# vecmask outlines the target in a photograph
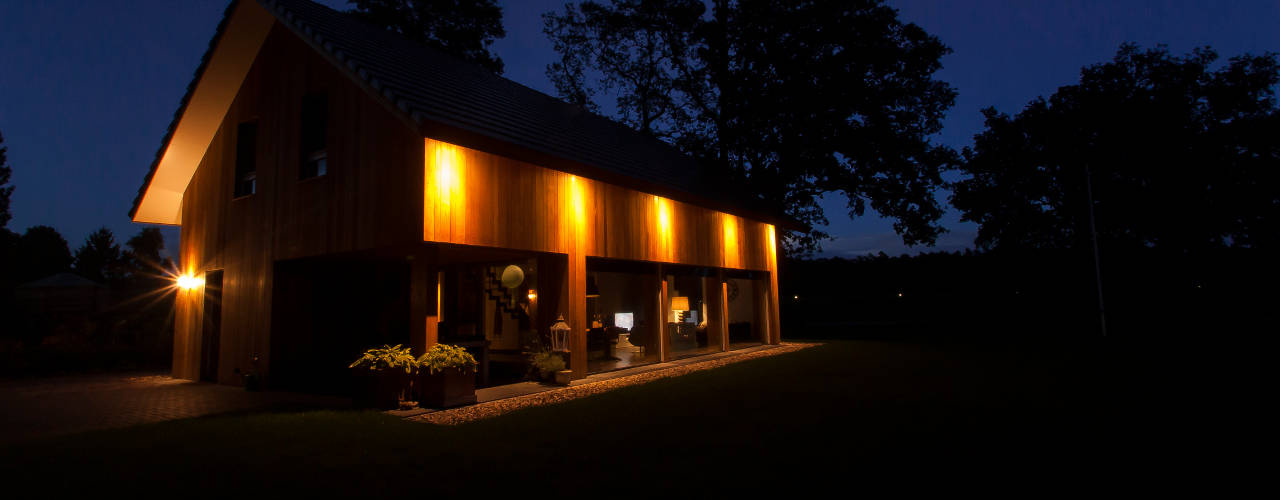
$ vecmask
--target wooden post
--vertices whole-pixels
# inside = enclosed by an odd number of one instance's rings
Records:
[[[567,319],[571,327],[570,340],[570,367],[574,379],[586,377],[587,373],[587,331],[586,302],[586,257],[584,252],[573,252],[568,257],[567,286],[568,290],[568,315]]]
[[[723,342],[726,317],[726,311],[724,307],[724,288],[720,273],[718,270],[715,275],[702,277],[702,288],[704,292],[704,302],[706,306],[706,318],[701,319],[706,323],[707,346],[721,351],[726,350]]]
[[[723,270],[720,273],[720,299],[718,302],[721,312],[720,330],[721,338],[721,351],[729,351],[729,332],[728,327],[730,319],[728,316],[728,299],[727,282],[724,277]]]
[[[410,348],[415,355],[420,355],[437,342],[437,328],[439,319],[440,283],[434,252],[423,251],[410,255]]]
[[[660,362],[664,362],[668,361],[670,356],[669,349],[668,331],[670,314],[668,292],[668,283],[663,272],[663,267],[660,263],[658,267],[659,280],[661,284],[658,296],[660,317],[658,333]]]

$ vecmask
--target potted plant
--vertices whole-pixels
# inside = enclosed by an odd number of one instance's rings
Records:
[[[534,353],[530,360],[530,364],[531,374],[535,379],[550,382],[557,382],[557,374],[565,369],[565,363],[563,357],[555,352],[545,350]]]
[[[416,360],[415,391],[422,405],[435,408],[443,408],[476,403],[475,387],[476,359],[462,347],[448,344],[435,344]]]
[[[353,398],[356,406],[383,409],[397,409],[408,385],[409,375],[413,372],[416,362],[409,349],[400,345],[392,346],[384,345],[384,347],[369,349],[358,359],[349,365],[355,378]]]

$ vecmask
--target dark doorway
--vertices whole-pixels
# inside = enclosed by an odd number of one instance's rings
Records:
[[[201,337],[201,349],[200,382],[217,382],[218,376],[221,312],[221,294],[223,270],[206,272],[204,291],[203,321]]]
[[[351,380],[349,366],[366,349],[388,345],[409,345],[409,264],[403,259],[382,259],[353,256],[284,261],[275,263],[271,340],[271,367],[269,384],[272,389],[327,394],[349,394]]]

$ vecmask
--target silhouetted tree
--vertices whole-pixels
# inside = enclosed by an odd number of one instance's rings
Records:
[[[828,221],[817,200],[823,193],[838,192],[849,196],[849,217],[862,216],[868,206],[895,221],[895,228],[907,244],[931,244],[943,230],[937,223],[943,209],[932,193],[943,184],[938,171],[957,159],[953,150],[930,143],[929,136],[940,130],[943,114],[955,101],[954,89],[933,77],[949,48],[917,26],[899,21],[896,11],[877,0],[842,2],[795,2],[783,0],[716,0],[709,16],[701,2],[674,0],[614,0],[607,5],[589,1],[566,5],[564,12],[544,14],[544,30],[562,57],[546,70],[564,99],[586,105],[600,94],[615,93],[621,122],[668,140],[719,169],[728,182],[744,182],[762,204],[815,227]],[[789,234],[784,241],[789,253],[813,251],[827,235],[815,228],[804,234]],[[589,73],[599,73],[599,80],[585,81]]]
[[[83,245],[75,252],[74,265],[76,272],[82,276],[106,284],[115,284],[122,274],[123,261],[120,248],[115,242],[113,233],[107,228],[103,227],[89,235]]]
[[[10,203],[11,197],[14,187],[9,184],[12,174],[12,170],[7,163],[7,148],[4,144],[3,134],[0,132],[0,230],[5,230],[12,217],[10,209]]]
[[[563,14],[547,13],[543,15],[544,29],[562,59],[547,66],[547,73],[563,98],[571,102],[593,108],[599,108],[590,99],[599,92],[585,81],[587,67],[597,71],[601,78],[597,84],[601,90],[616,93],[616,108],[622,122],[643,133],[669,139],[679,132],[679,126],[688,120],[691,109],[686,102],[691,96],[682,95],[683,72],[696,57],[693,51],[697,42],[695,31],[701,23],[705,7],[698,0],[617,0],[608,5],[585,1],[579,6],[566,3]]]
[[[20,264],[16,269],[21,277],[20,281],[24,282],[38,279],[58,273],[70,270],[72,258],[67,241],[61,236],[57,230],[49,226],[38,225],[30,227],[23,233],[17,244],[16,261]]]
[[[468,61],[474,62],[496,73],[503,73],[503,61],[489,49],[494,40],[505,37],[506,33],[502,23],[502,8],[491,0],[349,0],[355,7],[349,14],[402,35],[408,38],[437,48]]]
[[[0,133],[0,260],[0,312],[7,310],[9,301],[8,292],[10,287],[20,282],[19,274],[21,267],[16,259],[20,237],[15,233],[7,229],[7,223],[11,220],[10,201],[13,186],[8,186],[13,171],[7,164],[7,149],[4,145],[3,133]]]
[[[169,261],[161,256],[164,246],[164,237],[158,228],[144,228],[139,233],[128,240],[126,244],[127,249],[123,254],[125,278],[130,288],[141,288],[145,290],[155,289],[168,280],[164,273],[170,269]]]
[[[1181,57],[1170,55],[1164,46],[1145,50],[1126,43],[1112,61],[1083,68],[1079,83],[1059,88],[1051,97],[1034,100],[1013,117],[986,108],[986,128],[964,152],[962,171],[970,177],[956,183],[951,201],[963,214],[963,219],[980,223],[976,244],[985,248],[1081,248],[1089,243],[1086,174],[1091,182],[1099,240],[1115,248],[1157,248],[1186,251],[1225,246],[1275,247],[1280,211],[1280,125],[1275,92],[1280,73],[1276,54],[1238,56],[1215,68],[1217,54],[1206,47]]]

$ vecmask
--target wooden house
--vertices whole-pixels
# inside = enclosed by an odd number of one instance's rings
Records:
[[[181,226],[179,286],[174,336],[173,375],[234,385],[252,369],[273,389],[341,391],[347,364],[366,348],[401,343],[420,351],[436,341],[464,345],[481,359],[480,385],[497,384],[521,378],[529,352],[546,349],[564,351],[574,376],[779,340],[776,225],[790,222],[755,210],[725,183],[667,144],[329,8],[301,0],[237,0],[228,7],[130,211],[135,222]],[[567,339],[552,338],[550,328],[561,316],[572,330]]]

